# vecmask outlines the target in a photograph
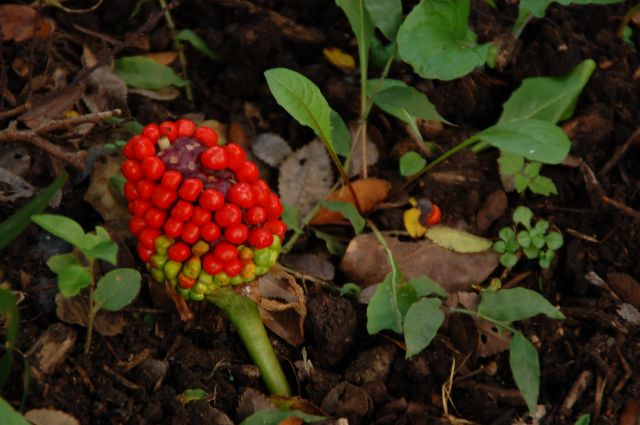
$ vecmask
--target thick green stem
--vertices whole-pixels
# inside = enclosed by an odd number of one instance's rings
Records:
[[[274,352],[261,319],[256,303],[249,299],[237,293],[232,288],[225,288],[217,291],[207,297],[207,301],[213,303],[225,313],[238,332],[250,356],[261,372],[264,384],[269,392],[276,395],[291,397],[291,390],[278,360]]]

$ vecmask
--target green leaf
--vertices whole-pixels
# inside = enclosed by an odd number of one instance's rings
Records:
[[[499,259],[500,263],[505,267],[510,268],[514,267],[517,263],[518,262],[518,258],[516,254],[509,252],[505,252],[507,253],[502,254]]]
[[[368,63],[368,54],[370,46],[374,36],[374,26],[363,0],[336,0],[336,4],[344,11],[349,21],[357,40],[361,70],[366,70]],[[364,72],[365,78],[367,73]]]
[[[111,271],[104,275],[98,282],[96,291],[94,293],[94,299],[98,308],[110,311],[118,311],[132,302],[136,297],[140,289],[141,276],[139,272],[133,269],[125,268],[119,268]]]
[[[406,152],[400,159],[400,174],[403,176],[410,176],[415,174],[421,170],[425,166],[427,161],[422,156],[415,152]]]
[[[123,175],[117,174],[118,175],[113,175],[109,177],[109,184],[111,191],[115,196],[122,204],[126,204],[126,200],[124,196],[124,184],[127,182]]]
[[[330,121],[332,129],[332,139],[336,153],[345,157],[349,155],[351,148],[351,135],[344,121],[336,111],[332,110],[330,112]]]
[[[550,232],[549,234],[544,237],[547,247],[552,250],[556,250],[560,248],[563,244],[563,235],[558,232]]]
[[[83,289],[91,285],[92,281],[92,277],[88,268],[79,264],[69,264],[59,269],[56,273],[57,274],[58,286],[61,294],[66,298],[74,297]],[[49,262],[46,263],[51,267]]]
[[[121,58],[114,61],[114,66],[113,73],[122,79],[129,86],[138,88],[156,90],[162,89],[172,85],[183,87],[190,83],[189,81],[182,79],[169,67],[160,64],[151,59],[140,56],[130,56]]]
[[[517,174],[524,169],[524,156],[515,154],[504,151],[500,151],[500,156],[498,160],[499,167],[502,174],[513,176]]]
[[[342,201],[326,200],[321,201],[321,205],[325,208],[332,211],[341,213],[342,215],[350,221],[355,231],[356,235],[360,234],[364,230],[365,224],[365,220],[360,214],[354,205],[350,203]]]
[[[66,181],[66,176],[59,176],[48,186],[44,189],[34,198],[0,224],[0,251],[4,248],[25,230],[31,223],[31,219],[33,215],[42,212],[46,207],[49,202]]]
[[[581,416],[580,416],[576,422],[575,425],[589,425],[590,423],[591,415],[589,414],[585,414]]]
[[[531,239],[532,243],[536,248],[540,249],[545,246],[545,241],[543,237],[541,236],[536,236]]]
[[[524,248],[528,248],[531,244],[531,238],[528,231],[520,231],[517,236],[517,240],[519,245]]]
[[[175,38],[179,41],[185,41],[189,43],[197,50],[204,54],[208,57],[213,60],[219,60],[221,59],[220,55],[216,53],[208,47],[202,38],[198,34],[191,30],[186,29],[177,33]]]
[[[558,190],[554,183],[550,178],[543,176],[538,176],[529,182],[529,188],[532,192],[546,196],[548,196],[551,194],[558,194]]]
[[[558,77],[539,77],[525,79],[520,86],[503,105],[503,113],[499,122],[510,121],[520,119],[534,119],[546,121],[554,124],[562,120],[568,119],[573,114],[578,96],[588,81],[596,66],[594,60],[588,59],[578,65],[566,75]]]
[[[400,81],[396,80],[398,83],[373,93],[370,88],[369,94],[377,106],[387,113],[399,119],[415,128],[417,118],[448,123],[438,112],[435,106],[431,102],[425,94],[409,86]],[[370,80],[369,87],[375,88],[376,84],[375,80]]]
[[[539,250],[536,246],[532,245],[531,246],[524,248],[523,247],[523,252],[528,259],[532,259],[537,258],[539,254]]]
[[[517,224],[521,224],[528,229],[532,228],[531,227],[531,220],[533,216],[532,211],[528,208],[524,206],[520,206],[516,208],[513,214],[513,221]]]
[[[59,274],[64,268],[75,265],[82,266],[78,258],[74,255],[69,253],[70,254],[65,254],[57,255],[50,257],[47,262],[47,265],[54,273]]]
[[[387,39],[391,41],[395,40],[399,28],[402,22],[403,16],[402,4],[401,0],[364,0],[366,8],[374,25],[384,34]]]
[[[311,81],[297,72],[284,68],[275,68],[268,70],[264,73],[269,87],[278,104],[284,108],[292,117],[301,124],[310,127],[315,133],[327,146],[330,151],[336,153],[333,142],[332,129],[330,117],[331,109],[318,87]]]
[[[4,387],[10,375],[13,358],[13,348],[15,348],[16,339],[18,331],[19,319],[19,315],[16,300],[11,290],[0,287],[0,317],[4,333],[5,340],[4,345],[6,348],[4,353],[0,359],[0,389]],[[4,417],[1,413],[0,408],[0,417]]]
[[[239,425],[277,425],[288,418],[294,417],[303,419],[305,423],[316,423],[327,419],[326,417],[313,415],[298,410],[282,411],[271,411],[263,410],[255,413],[242,421]]]
[[[359,296],[362,290],[357,284],[351,282],[347,283],[346,283],[341,287],[339,292],[341,296],[350,295]]]
[[[540,380],[540,368],[538,354],[535,348],[527,338],[518,331],[513,335],[509,350],[509,360],[510,366],[515,382],[527,405],[531,413],[536,411],[539,392]]]
[[[525,175],[530,178],[533,178],[539,175],[540,170],[542,165],[540,162],[529,162],[531,163],[527,163],[523,170]]]
[[[206,399],[209,395],[209,393],[202,389],[186,389],[181,393],[176,396],[177,399],[181,404],[185,404],[194,401]]]
[[[515,233],[512,229],[508,227],[504,227],[499,231],[499,235],[500,239],[506,242],[511,241],[516,239],[516,237]]]
[[[434,294],[442,298],[448,299],[449,293],[436,282],[433,280],[425,276],[420,276],[410,279],[406,284],[411,286],[415,289],[416,293],[419,298],[428,296]]]
[[[118,249],[117,245],[111,238],[107,230],[100,226],[97,226],[95,230],[96,234],[89,234],[85,235],[84,247],[80,249],[88,258],[101,259],[115,265],[117,260],[117,253]]]
[[[483,140],[504,151],[524,156],[530,160],[553,164],[560,163],[568,155],[572,143],[561,128],[550,122],[532,119],[519,119],[506,122],[501,122],[473,136],[478,139]]]
[[[330,234],[321,231],[313,228],[315,236],[324,241],[328,252],[339,257],[343,257],[346,251],[346,246],[339,242],[337,238]]]
[[[489,44],[477,45],[476,36],[467,26],[470,9],[469,0],[422,0],[408,15],[399,30],[397,38],[400,58],[411,65],[416,73],[427,79],[450,80],[461,77],[473,71],[476,67],[484,64],[487,57]]]
[[[30,425],[30,423],[7,402],[0,396],[0,417],[2,420],[3,425]]]
[[[300,212],[294,205],[283,201],[283,212],[281,218],[287,227],[287,228],[292,230],[296,233],[302,233]]]
[[[536,235],[543,235],[547,232],[549,225],[548,221],[542,219],[537,221],[535,225],[533,230],[534,230]]]
[[[526,319],[540,314],[544,314],[549,317],[555,319],[564,319],[565,317],[559,310],[548,302],[543,296],[536,292],[523,288],[518,287],[510,289],[503,289],[499,291],[491,293],[487,292],[483,293],[478,309],[479,313],[498,321],[507,322],[511,322]]]
[[[432,299],[423,298],[412,304],[406,314],[404,322],[404,334],[406,346],[406,359],[419,353],[430,344],[444,320],[444,314],[440,308],[442,302],[438,299]]]
[[[500,240],[501,241],[497,241],[494,243],[492,248],[495,252],[502,253],[506,252],[506,244],[504,241]]]
[[[85,238],[85,233],[81,226],[75,221],[67,217],[59,215],[42,214],[32,216],[33,221],[48,232],[66,241],[72,245],[80,249],[84,248]]]
[[[516,174],[514,177],[514,184],[515,188],[518,193],[522,193],[526,190],[530,183],[530,180],[526,177],[521,174]]]
[[[388,273],[382,283],[379,284],[369,302],[367,309],[367,330],[369,334],[374,334],[383,330],[391,330],[399,334],[402,334],[402,316],[392,287],[394,276],[394,271]]]
[[[440,225],[427,228],[426,237],[441,247],[461,253],[473,253],[485,251],[491,248],[492,244],[490,240],[456,229]]]

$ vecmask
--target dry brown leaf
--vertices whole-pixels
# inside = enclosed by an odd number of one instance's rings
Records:
[[[357,133],[359,125],[356,121],[351,121],[348,126],[353,144],[351,151],[352,153],[349,168],[349,176],[354,177],[360,174],[362,169],[361,140]],[[380,155],[376,143],[375,144],[374,139],[382,141],[382,136],[378,130],[372,125],[367,125],[366,156],[366,162],[368,167],[374,165],[378,160]]]
[[[127,94],[128,93],[126,83],[117,76],[111,72],[111,68],[106,65],[99,67],[92,72],[87,79],[87,89],[82,96],[84,102],[92,113],[101,112],[116,109],[123,111],[125,116],[128,115]],[[89,68],[95,66],[99,61],[94,53],[87,45],[83,45],[83,49],[82,60],[85,66]]]
[[[177,57],[177,52],[173,51],[166,51],[164,52],[156,52],[143,54],[142,56],[150,59],[164,66],[168,66],[174,62]]]
[[[96,161],[88,189],[85,194],[84,198],[94,209],[100,213],[104,220],[108,222],[121,220],[127,223],[129,216],[127,209],[119,202],[112,192],[109,178],[114,175],[118,175],[121,163],[121,159],[115,157],[107,156],[104,161]]]
[[[157,90],[137,89],[129,88],[129,93],[134,94],[140,95],[154,100],[165,101],[172,100],[176,98],[180,95],[180,91],[176,87],[170,86]]]
[[[390,188],[390,184],[384,180],[373,178],[355,180],[350,183],[357,196],[361,209],[361,213],[367,213],[385,199],[389,192]],[[328,209],[321,208],[309,224],[316,225],[329,224],[343,222],[345,219],[341,213],[327,210]],[[326,199],[328,200],[341,201],[354,204],[354,199],[349,187],[344,187],[330,194]]]
[[[238,400],[237,419],[241,421],[255,413],[262,410],[275,411],[276,407],[267,396],[251,388],[246,388],[240,396]]]
[[[281,165],[279,179],[279,191],[282,201],[294,205],[303,216],[310,211],[316,203],[324,197],[330,190],[334,180],[331,167],[331,161],[323,143],[318,140],[315,140],[291,154]]]
[[[292,150],[287,142],[279,135],[272,133],[263,133],[256,136],[251,143],[251,151],[260,160],[272,167],[276,167],[284,161],[292,152]]]
[[[292,345],[300,345],[304,339],[304,333],[303,328],[307,313],[303,289],[297,284],[294,277],[276,265],[269,273],[250,283],[246,290],[246,295],[258,304],[261,316],[265,325],[276,334]]]
[[[613,290],[622,300],[634,305],[640,308],[640,284],[631,276],[625,273],[611,272],[607,274],[607,281],[609,285]]]
[[[51,120],[59,118],[67,111],[72,109],[81,97],[85,89],[84,84],[71,84],[58,91],[52,92],[37,100],[32,108],[17,118],[31,128],[35,128]]]
[[[301,273],[326,281],[332,281],[335,276],[335,266],[325,258],[316,253],[304,253],[302,254],[288,254],[282,258],[282,263],[288,267]]]
[[[428,240],[404,242],[387,233],[383,234],[405,279],[409,279],[419,276],[427,276],[439,283],[442,287],[450,293],[461,291],[468,291],[472,285],[484,281],[495,269],[498,265],[498,254],[490,251],[468,254],[462,254],[443,248]],[[386,253],[373,234],[363,234],[352,239],[341,262],[340,267],[348,279],[363,286],[368,286],[381,282],[391,270]]]
[[[50,409],[33,409],[25,412],[25,418],[34,425],[80,425],[79,421],[74,417],[67,413],[58,410]]]
[[[289,417],[279,422],[278,425],[301,425],[304,423],[303,419],[302,419],[298,417]]]
[[[86,327],[87,326],[88,308],[87,300],[81,296],[77,296],[70,298],[66,298],[59,293],[55,297],[56,307],[56,314],[59,319],[69,324],[75,324]],[[100,311],[96,314],[94,324],[96,329],[102,336],[112,336],[119,335],[128,324],[128,320],[123,312],[114,312]]]
[[[28,6],[13,4],[7,4],[5,5],[0,5],[0,27],[2,30],[4,40],[12,40],[18,42],[28,41],[34,37],[34,25],[37,14],[35,10]],[[55,24],[51,19],[40,16],[38,19],[38,27],[35,32],[35,37],[42,39],[47,38],[55,28]]]

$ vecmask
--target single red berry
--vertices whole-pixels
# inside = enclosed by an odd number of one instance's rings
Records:
[[[211,221],[211,212],[208,210],[197,205],[194,209],[193,214],[191,220],[195,225],[201,226]]]
[[[206,189],[201,193],[199,200],[199,205],[203,208],[210,211],[214,211],[220,209],[224,204],[224,195],[220,191],[213,189]]]
[[[196,283],[198,281],[194,278],[189,277],[185,275],[185,274],[181,272],[178,276],[178,283],[182,289],[189,289],[193,287]]]
[[[129,210],[131,214],[135,216],[142,217],[146,214],[147,210],[152,207],[152,203],[147,200],[141,199],[137,199],[129,204]]]
[[[245,242],[248,236],[249,230],[247,226],[243,224],[236,224],[229,227],[227,227],[224,233],[225,239],[232,244],[239,245]]]
[[[165,121],[159,125],[160,130],[160,134],[167,137],[172,144],[176,139],[178,135],[178,131],[177,126],[174,122],[169,121]]]
[[[247,209],[252,207],[255,203],[252,187],[247,183],[237,183],[230,188],[227,195],[228,200],[239,207]]]
[[[136,248],[138,255],[143,262],[149,262],[151,257],[154,253],[155,251],[146,247],[142,243],[138,243]]]
[[[139,162],[131,159],[127,159],[122,163],[121,170],[122,173],[125,178],[130,181],[135,182],[143,177],[142,169]]]
[[[141,179],[136,183],[136,187],[140,198],[145,199],[150,199],[153,195],[156,184],[151,181],[147,179]]]
[[[241,272],[243,265],[241,261],[237,258],[234,258],[224,264],[224,272],[231,277],[233,277],[237,275]]]
[[[267,230],[263,228],[254,228],[249,231],[248,241],[251,246],[257,249],[260,249],[268,247],[273,243],[273,237],[272,233]]]
[[[430,226],[436,225],[440,222],[442,215],[441,209],[436,205],[432,203],[432,209],[428,217],[427,218],[427,224]]]
[[[267,213],[268,219],[278,219],[281,215],[283,211],[283,207],[281,202],[278,196],[274,193],[270,193],[267,198],[266,202],[263,205]]]
[[[216,275],[223,271],[223,263],[212,253],[208,253],[204,255],[202,262],[203,269],[210,275]]]
[[[190,202],[194,202],[202,192],[204,186],[202,181],[198,178],[188,178],[190,179],[185,179],[180,188],[178,195],[183,199]]]
[[[141,133],[144,136],[148,137],[152,142],[152,143],[156,144],[158,139],[160,135],[160,130],[159,126],[155,123],[150,123],[144,127]]]
[[[262,223],[267,219],[266,211],[263,207],[257,206],[253,206],[249,210],[245,212],[245,221],[249,224],[253,225],[257,225]]]
[[[135,159],[135,156],[134,147],[137,141],[141,136],[139,135],[134,135],[128,142],[123,149],[123,153],[126,158],[131,159]]]
[[[219,209],[215,213],[214,218],[216,223],[222,227],[228,227],[240,223],[242,219],[242,212],[238,206],[231,204],[225,204]]]
[[[166,221],[163,229],[165,234],[175,239],[180,237],[184,226],[183,222],[172,217],[169,217]]]
[[[145,221],[150,227],[158,229],[162,228],[165,222],[168,214],[164,211],[153,207],[148,209],[144,216]]]
[[[140,195],[137,188],[137,185],[131,181],[127,181],[124,185],[124,195],[126,200],[130,202],[135,200],[140,197]]]
[[[154,156],[156,152],[152,141],[146,136],[142,136],[133,147],[133,151],[136,158],[141,161],[148,157]]]
[[[132,216],[129,222],[129,229],[132,234],[137,236],[147,225],[145,220],[142,217]]]
[[[177,192],[179,186],[182,179],[182,174],[177,171],[170,170],[165,172],[162,178],[161,184],[166,188],[172,191]]]
[[[145,158],[142,162],[142,171],[145,177],[150,180],[154,181],[160,179],[163,175],[165,171],[165,166],[161,159],[155,156]]]
[[[177,193],[161,185],[157,185],[154,191],[152,198],[152,204],[161,209],[168,210],[177,198]]]
[[[214,247],[213,253],[219,260],[225,263],[235,258],[237,258],[238,254],[237,248],[233,245],[229,243],[225,242],[220,242]]]
[[[221,232],[220,227],[216,224],[212,222],[209,222],[200,226],[199,231],[201,236],[205,241],[210,242],[217,240],[221,236]]]
[[[235,170],[236,177],[239,182],[243,182],[250,183],[255,181],[258,179],[259,171],[256,165],[252,162],[247,160]]]
[[[168,248],[167,254],[170,259],[174,261],[182,263],[182,262],[187,260],[191,256],[191,252],[190,247],[186,244],[182,242],[178,242]]]
[[[195,128],[195,124],[190,120],[182,118],[176,121],[178,137],[191,137],[194,133]]]
[[[210,128],[205,126],[201,126],[195,130],[193,137],[204,145],[208,147],[216,146],[218,141],[218,135],[214,130]]]
[[[252,187],[252,191],[254,196],[255,204],[261,206],[262,206],[266,203],[270,190],[265,190],[259,187],[253,186]]]
[[[225,146],[228,162],[228,167],[234,171],[240,168],[244,163],[246,159],[246,153],[244,149],[235,143],[230,143]]]
[[[186,242],[191,245],[198,241],[200,235],[199,231],[199,227],[191,222],[185,223],[181,234],[181,238]]]
[[[287,229],[285,223],[279,220],[270,220],[264,223],[264,228],[273,234],[277,235],[282,242]]]
[[[147,227],[141,231],[138,237],[139,242],[148,249],[155,251],[155,241],[162,233],[157,229]]]
[[[193,204],[186,202],[182,200],[179,200],[172,209],[171,213],[171,217],[177,220],[184,222],[190,220],[193,214],[194,208]]]
[[[213,170],[222,170],[228,167],[227,157],[225,149],[221,146],[213,146],[210,147],[202,153],[200,159],[202,164],[207,168]]]

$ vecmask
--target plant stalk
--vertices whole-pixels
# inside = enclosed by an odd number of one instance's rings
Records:
[[[89,287],[89,299],[87,327],[87,333],[85,342],[84,347],[84,354],[89,354],[92,338],[94,319],[97,312],[95,306],[93,294],[95,285],[94,270],[94,260],[90,260],[89,264],[89,268],[91,276],[91,283]]]
[[[165,0],[158,0],[159,5],[164,9],[164,16],[173,38],[173,43],[178,55],[179,65],[180,63],[182,77],[186,80],[188,80],[187,69],[188,66],[186,57],[182,43],[176,38],[176,28],[171,14],[169,10],[167,10],[167,4]],[[194,99],[190,80],[185,86],[185,95],[189,103],[193,104]]]
[[[224,312],[236,329],[254,363],[258,366],[261,372],[263,381],[268,391],[272,394],[291,398],[291,390],[278,360],[276,356],[261,319],[256,303],[230,288],[223,288],[205,298]]]

